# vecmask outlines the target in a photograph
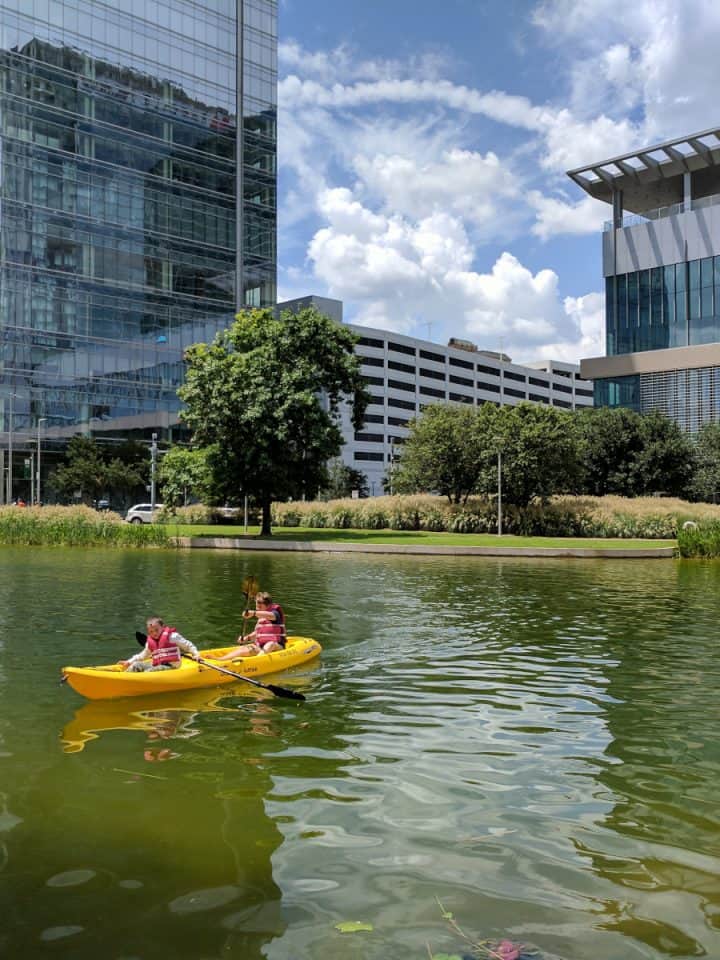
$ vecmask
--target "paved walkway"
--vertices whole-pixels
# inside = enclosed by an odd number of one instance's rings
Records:
[[[675,555],[675,547],[627,548],[606,549],[598,548],[560,547],[455,546],[395,544],[344,543],[319,541],[259,540],[240,538],[212,537],[177,537],[177,546],[192,548],[258,551],[276,551],[342,553],[359,553],[419,555],[543,557],[560,557],[630,559],[668,559]]]

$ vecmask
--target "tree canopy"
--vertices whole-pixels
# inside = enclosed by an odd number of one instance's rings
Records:
[[[367,476],[360,471],[346,464],[339,458],[336,458],[327,463],[327,477],[326,484],[320,494],[320,498],[324,500],[339,499],[351,496],[353,491],[357,491],[360,497],[367,497],[369,492]]]
[[[201,447],[217,446],[219,456],[211,458],[214,481],[231,502],[246,494],[262,506],[262,534],[271,533],[270,509],[271,501],[314,496],[326,481],[326,462],[339,454],[343,443],[339,422],[341,404],[349,402],[352,424],[359,430],[369,398],[360,375],[360,364],[353,351],[356,338],[349,330],[311,308],[295,313],[286,312],[278,320],[270,310],[250,310],[240,313],[230,328],[218,334],[211,344],[195,344],[186,351],[187,379],[177,393],[186,406],[180,416],[192,431],[194,442]]]
[[[693,476],[689,488],[690,497],[695,500],[716,503],[720,498],[720,423],[708,423],[700,430],[697,436]]]
[[[120,495],[126,497],[143,489],[149,472],[149,458],[146,446],[135,442],[127,442],[117,447],[105,446],[90,438],[78,435],[69,440],[65,453],[64,463],[51,472],[48,478],[48,486],[63,499],[71,500],[79,490],[83,502],[90,503],[106,496]]]
[[[602,407],[583,411],[575,416],[584,442],[585,488],[588,493],[600,496],[611,494],[633,497],[659,492],[681,495],[685,491],[692,468],[693,454],[692,443],[675,422],[658,412],[641,414],[626,408]]]
[[[465,503],[470,494],[478,489],[483,472],[491,469],[497,445],[494,441],[499,410],[490,404],[477,408],[465,405],[434,404],[427,406],[422,415],[410,422],[408,437],[402,447],[402,455],[398,466],[393,466],[392,481],[393,492],[405,493],[422,492],[435,492],[447,497],[451,503]]]
[[[191,449],[187,447],[175,446],[168,450],[160,461],[158,472],[158,480],[162,493],[162,499],[165,506],[174,507],[184,505],[190,500],[197,500],[207,504],[213,503],[214,497],[211,458],[217,452],[215,447],[203,449]]]

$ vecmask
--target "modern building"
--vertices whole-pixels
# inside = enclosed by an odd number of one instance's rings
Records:
[[[0,0],[0,147],[4,172],[0,182],[0,442],[3,473],[8,480],[8,447],[14,447],[13,477],[19,477],[19,459],[41,428],[45,444],[79,433],[107,438],[170,438],[177,423],[183,351],[189,344],[213,337],[243,305],[271,306],[276,299],[276,0],[116,0],[111,5],[97,0]]]
[[[720,420],[720,129],[711,129],[569,171],[568,175],[589,195],[612,205],[612,219],[605,224],[602,255],[606,294],[606,356],[581,361],[582,377],[593,380],[596,405],[629,407],[642,412],[659,410],[678,422],[683,429],[693,434],[706,423]]]
[[[345,444],[342,455],[344,462],[367,475],[371,495],[381,495],[390,466],[399,458],[402,444],[408,436],[409,422],[428,404],[442,402],[463,403],[478,406],[488,402],[498,405],[515,405],[525,400],[567,409],[593,406],[593,384],[581,380],[578,366],[557,361],[540,361],[528,364],[516,364],[505,354],[481,350],[468,341],[451,339],[447,346],[382,330],[347,324],[359,338],[356,352],[362,363],[361,369],[371,397],[362,431],[354,431],[348,411],[343,414],[342,427]],[[341,301],[309,296],[280,303],[277,309],[294,311],[311,305],[341,323],[344,308]]]

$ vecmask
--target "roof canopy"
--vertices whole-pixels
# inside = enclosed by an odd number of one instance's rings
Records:
[[[655,145],[633,152],[569,171],[568,175],[591,196],[609,203],[613,203],[613,193],[623,191],[623,209],[640,214],[665,206],[680,202],[684,199],[683,174],[693,173],[693,198],[720,193],[720,127]]]

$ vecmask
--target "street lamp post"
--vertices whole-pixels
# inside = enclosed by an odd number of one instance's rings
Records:
[[[502,536],[502,438],[496,437],[495,440],[497,444],[497,533],[498,537]]]
[[[13,401],[16,395],[11,393],[9,397],[8,441],[8,456],[9,460],[8,465],[6,502],[10,504],[12,500],[13,466]]]
[[[42,417],[37,420],[37,444],[36,467],[37,468],[35,490],[35,502],[37,506],[41,506],[41,425],[47,422],[47,418]]]
[[[151,516],[154,516],[156,497],[156,479],[157,457],[158,450],[157,443],[157,433],[152,433],[151,454]]]

